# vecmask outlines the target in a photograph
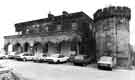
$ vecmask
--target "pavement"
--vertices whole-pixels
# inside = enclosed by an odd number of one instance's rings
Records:
[[[25,62],[13,60],[0,60],[0,64],[4,66],[6,66],[10,68],[13,68],[13,72],[15,73],[23,79],[21,80],[135,80],[135,70],[130,70],[118,69],[111,71],[100,70],[98,69],[93,65],[89,65],[85,67],[77,66],[75,66],[69,63],[63,64],[55,64],[39,63],[35,63],[31,61]]]

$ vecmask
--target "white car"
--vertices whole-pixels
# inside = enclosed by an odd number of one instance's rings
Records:
[[[115,65],[116,63],[116,59],[114,57],[108,56],[102,56],[101,58],[100,56],[99,62],[98,60],[97,65],[99,69],[103,69],[112,70],[112,69]]]
[[[33,57],[33,61],[36,62],[45,62],[46,60],[46,58],[47,56],[43,54],[41,55],[36,55]]]
[[[53,54],[53,55],[46,57],[46,61],[50,63],[60,63],[67,62],[69,58],[69,57],[59,54]]]
[[[8,58],[8,55],[2,54],[0,54],[0,59],[4,59]]]
[[[27,53],[23,53],[16,56],[17,61],[18,60],[29,61],[33,60],[34,56],[33,54]]]

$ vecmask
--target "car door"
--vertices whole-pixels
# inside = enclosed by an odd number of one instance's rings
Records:
[[[61,62],[65,61],[66,57],[65,59],[63,55],[60,55],[58,58],[60,62]]]
[[[29,54],[29,59],[32,60],[33,59],[33,55],[31,54]]]

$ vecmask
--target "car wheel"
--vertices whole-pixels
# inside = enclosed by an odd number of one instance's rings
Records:
[[[36,62],[36,60],[33,60],[33,62]]]
[[[112,71],[112,69],[113,68],[109,67],[109,70]]]
[[[24,63],[26,60],[26,58],[23,58]]]
[[[58,63],[60,63],[59,59],[57,62]]]
[[[98,65],[97,68],[100,69],[101,69],[101,66]]]
[[[37,60],[36,60],[37,63],[41,61]]]

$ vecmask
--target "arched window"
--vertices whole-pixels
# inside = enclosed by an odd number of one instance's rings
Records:
[[[17,44],[13,45],[13,51],[16,52],[22,52],[22,48],[20,43],[15,43]]]
[[[43,46],[43,53],[47,53],[48,51],[48,43],[45,43]]]
[[[39,42],[35,42],[34,46],[33,47],[34,54],[39,54],[43,52],[43,48],[41,43]]]
[[[4,49],[6,52],[9,51],[13,51],[13,45],[10,43],[8,43],[4,45]]]
[[[48,33],[48,29],[49,29],[47,25],[45,28],[46,33],[47,31]]]

